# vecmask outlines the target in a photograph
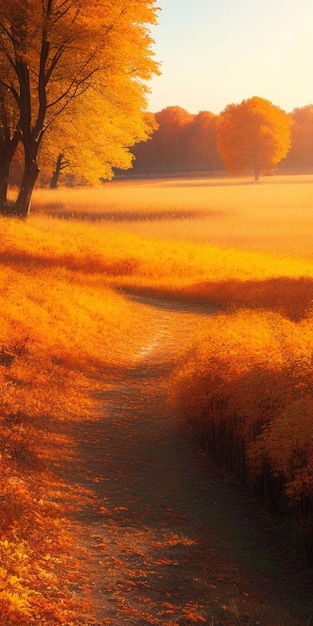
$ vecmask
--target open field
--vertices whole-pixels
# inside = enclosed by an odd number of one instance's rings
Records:
[[[264,177],[257,183],[249,179],[165,179],[141,181],[109,182],[101,190],[60,190],[56,193],[39,191],[35,205],[54,215],[89,217],[109,221],[110,226],[144,235],[169,240],[178,239],[227,247],[311,258],[313,230],[312,221],[312,205],[313,175],[300,176],[278,176]]]
[[[295,319],[301,318],[310,307],[313,296],[313,262],[312,253],[313,229],[311,217],[311,196],[313,176],[297,177],[269,177],[256,184],[248,180],[224,179],[161,180],[155,181],[110,183],[99,190],[61,190],[52,196],[50,192],[39,192],[35,205],[35,212],[46,211],[51,215],[63,217],[78,216],[78,220],[57,222],[34,216],[31,221],[43,238],[41,257],[58,255],[58,263],[77,267],[76,254],[86,271],[101,272],[101,279],[114,286],[142,290],[152,290],[156,293],[207,301],[213,304],[273,308]],[[44,231],[52,243],[53,251],[45,239]],[[57,238],[59,249],[55,249]]]
[[[186,351],[169,381],[170,403],[189,416],[206,444],[212,434],[202,426],[206,423],[222,436],[212,451],[221,463],[229,449],[225,432],[239,445],[230,470],[249,468],[248,475],[240,477],[256,485],[266,501],[279,491],[281,504],[298,516],[306,555],[312,559],[312,530],[313,458],[311,431],[313,407],[311,397],[313,334],[313,229],[311,215],[312,176],[300,177],[270,177],[256,184],[246,180],[166,180],[135,182],[113,182],[98,190],[37,191],[33,213],[28,222],[0,219],[0,297],[2,317],[0,332],[0,434],[1,490],[4,503],[0,531],[0,617],[9,624],[14,621],[45,624],[70,623],[76,607],[67,599],[66,580],[61,602],[52,583],[47,590],[46,580],[53,580],[55,564],[70,541],[69,515],[60,495],[64,486],[46,468],[63,463],[74,454],[62,425],[89,418],[97,403],[91,392],[110,387],[113,375],[122,375],[143,346],[150,346],[158,332],[157,317],[124,295],[134,293],[212,304],[223,310],[213,318],[203,316],[194,326],[193,338],[185,337]],[[264,466],[279,475],[279,485],[262,474]]]

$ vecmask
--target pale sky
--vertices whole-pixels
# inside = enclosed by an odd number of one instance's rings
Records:
[[[179,106],[192,113],[204,110],[219,114],[229,103],[238,103],[253,96],[264,97],[288,112],[297,107],[313,104],[313,0],[160,0],[156,3],[162,10],[159,14],[159,25],[151,31],[155,41],[154,51],[161,64],[162,75],[150,82],[151,95],[149,99],[149,111],[156,112],[168,106]]]

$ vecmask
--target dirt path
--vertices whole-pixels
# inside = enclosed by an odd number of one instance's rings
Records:
[[[292,561],[287,549],[281,555],[281,540],[275,528],[259,516],[255,506],[237,485],[226,481],[208,462],[182,426],[179,416],[171,414],[166,407],[166,382],[174,362],[199,318],[200,311],[171,310],[165,301],[153,306],[153,301],[146,300],[145,304],[156,317],[155,337],[149,345],[141,347],[132,366],[118,375],[115,381],[99,398],[99,415],[92,421],[77,424],[72,434],[79,460],[65,469],[66,479],[77,489],[86,489],[85,503],[75,522],[79,549],[83,550],[81,581],[72,592],[79,598],[82,594],[92,603],[90,611],[83,607],[77,624],[125,626],[206,624],[210,626],[231,626],[236,624],[270,626],[290,626],[309,622],[313,575],[300,564]],[[289,618],[290,609],[297,617]]]

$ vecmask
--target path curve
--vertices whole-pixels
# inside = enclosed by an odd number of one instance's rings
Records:
[[[199,321],[199,308],[129,296],[149,309],[155,324],[154,338],[139,349],[132,365],[119,374],[109,388],[99,395],[99,413],[95,420],[77,423],[72,433],[80,462],[66,468],[67,480],[86,491],[86,501],[76,521],[77,541],[83,555],[81,575],[83,582],[75,592],[90,599],[92,607],[88,615],[83,609],[76,625],[144,626],[150,624],[158,626],[182,626],[196,623],[211,626],[232,626],[236,624],[270,626],[295,626],[296,622],[289,620],[288,611],[298,605],[298,618],[303,609],[303,617],[308,624],[309,602],[312,597],[311,572],[298,563],[289,560],[286,552],[281,553],[281,540],[276,529],[260,515],[256,506],[238,485],[225,480],[210,464],[188,433],[179,416],[170,412],[166,404],[167,382],[169,374]],[[213,311],[202,309],[205,314]]]

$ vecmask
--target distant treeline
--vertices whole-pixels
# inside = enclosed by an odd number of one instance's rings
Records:
[[[216,143],[216,132],[219,116],[207,111],[202,111],[194,115],[189,113],[179,106],[169,106],[154,115],[159,127],[153,134],[150,140],[139,143],[131,149],[134,156],[133,169],[126,172],[116,171],[117,174],[138,176],[151,174],[162,175],[162,173],[191,171],[196,172],[208,172],[214,175],[225,173],[225,168]],[[279,170],[283,170],[302,172],[313,171],[313,105],[309,105],[302,108],[297,108],[287,115],[291,118],[291,147],[286,157],[279,165]]]

